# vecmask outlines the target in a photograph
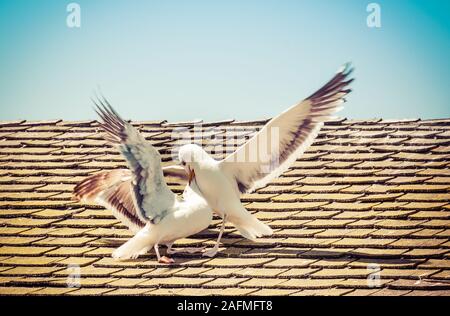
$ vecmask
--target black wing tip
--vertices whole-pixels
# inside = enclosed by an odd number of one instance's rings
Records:
[[[353,62],[348,62],[344,64],[339,68],[338,73],[342,74],[346,77],[352,73],[353,72],[355,68],[352,63]]]
[[[338,93],[342,93],[343,91],[346,96],[352,90],[348,88],[355,79],[354,77],[350,77],[354,70],[351,61],[341,66],[338,71],[331,80],[330,80],[321,88],[307,98],[307,99],[322,103],[322,102],[327,101],[334,100],[334,96]]]
[[[118,121],[121,122],[126,122],[122,118],[115,110],[103,94],[100,91],[100,97],[96,92],[95,97],[93,96],[90,98],[94,105],[93,107],[95,112],[105,121],[104,118],[113,118]]]
[[[236,178],[236,181],[239,191],[243,194],[247,192],[248,192],[249,187],[247,187],[249,186],[240,181]]]
[[[351,93],[353,91],[350,87],[349,89],[342,90],[339,92],[346,94],[346,95]]]
[[[126,125],[126,121],[124,121],[121,117],[114,109],[109,102],[102,93],[99,97],[96,93],[95,96],[90,98],[94,105],[93,109],[101,120],[99,122],[101,128],[111,136],[118,141],[123,139],[123,135],[122,135]],[[109,138],[107,139],[105,135],[105,140],[110,140]]]

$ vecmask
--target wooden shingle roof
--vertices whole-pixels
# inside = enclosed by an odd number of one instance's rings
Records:
[[[136,260],[121,262],[111,259],[112,250],[132,235],[108,211],[96,205],[88,205],[72,200],[72,189],[76,183],[101,170],[127,167],[120,155],[102,139],[96,121],[0,121],[0,295],[9,294],[43,295],[48,294],[116,294],[249,295],[450,295],[450,119],[389,121],[385,120],[353,120],[339,119],[325,125],[315,143],[283,176],[264,188],[242,197],[248,209],[274,229],[274,235],[256,243],[243,239],[228,225],[221,250],[215,259],[186,254],[174,257],[177,263],[169,267],[156,263],[153,252]],[[180,140],[178,132],[196,132],[194,139],[219,158],[249,138],[265,121],[236,122],[229,121],[201,123],[133,122],[151,143],[160,150],[164,163],[170,163],[173,148],[186,141]],[[216,218],[208,230],[178,242],[181,247],[196,244],[212,246],[217,235],[219,222]],[[182,185],[171,182],[171,188],[178,193],[184,189]],[[220,147],[225,139],[232,139],[231,146]]]

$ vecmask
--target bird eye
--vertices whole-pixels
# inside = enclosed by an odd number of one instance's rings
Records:
[[[181,163],[184,167],[186,164],[186,162],[182,161]]]

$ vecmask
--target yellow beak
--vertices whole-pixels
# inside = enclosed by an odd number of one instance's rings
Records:
[[[188,177],[188,181],[189,185],[190,185],[192,181],[195,177],[195,173],[193,169],[191,169],[193,170],[189,169]]]

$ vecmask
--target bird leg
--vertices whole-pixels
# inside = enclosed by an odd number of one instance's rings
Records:
[[[159,245],[157,244],[155,244],[154,247],[155,252],[158,260],[159,261],[161,257],[159,251]]]
[[[225,228],[225,225],[227,216],[225,215],[224,215],[221,228],[219,234],[217,241],[214,247],[213,248],[208,250],[203,253],[203,256],[212,257],[214,257],[217,253],[219,248],[219,244]]]
[[[169,264],[176,262],[172,259],[165,256],[160,256],[159,249],[159,245],[157,244],[155,244],[154,247],[155,252],[159,263],[168,264]]]
[[[171,244],[167,244],[167,254],[185,253],[189,253],[191,254],[204,251],[205,247],[189,247],[185,248],[175,249],[172,248],[173,244],[172,242]]]

